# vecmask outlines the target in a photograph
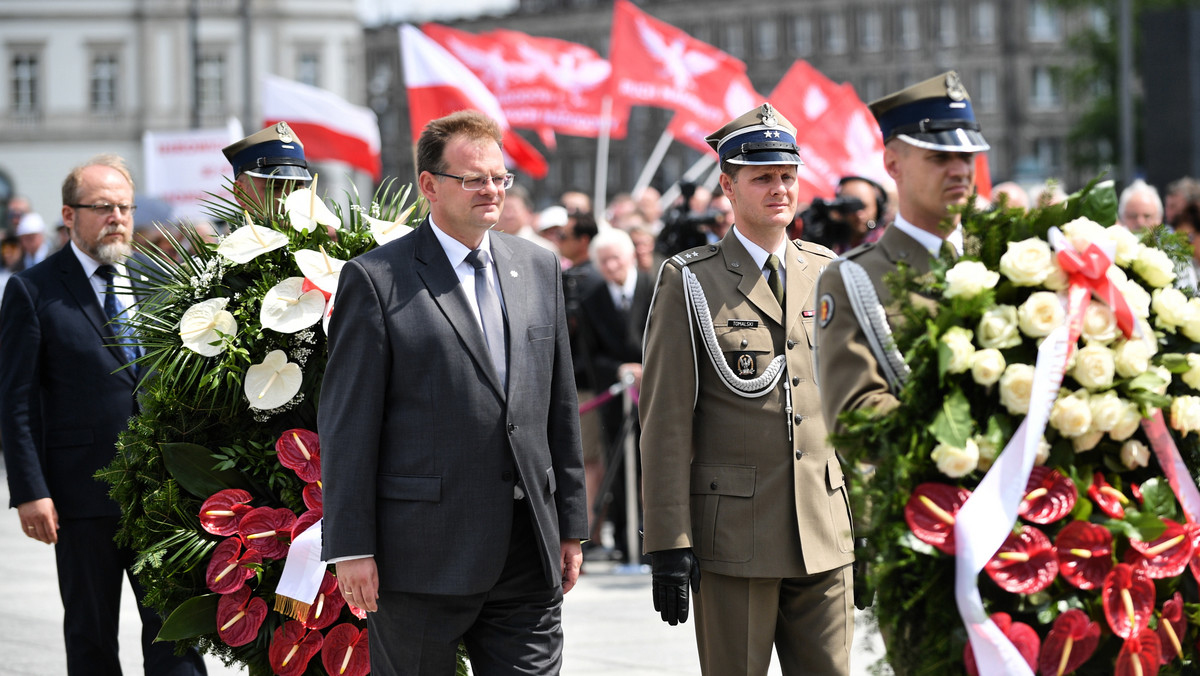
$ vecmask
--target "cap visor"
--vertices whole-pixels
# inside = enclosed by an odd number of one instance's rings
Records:
[[[804,164],[798,154],[794,153],[775,151],[765,151],[746,154],[740,154],[727,158],[725,161],[732,164],[745,165],[766,165],[789,164],[803,166]]]
[[[282,180],[311,181],[312,177],[305,168],[291,165],[282,165],[264,167],[248,170],[244,172],[247,175],[259,178]]]
[[[988,150],[990,146],[979,131],[959,128],[939,132],[929,133],[899,134],[895,137],[917,147],[925,149],[950,152],[980,152]]]

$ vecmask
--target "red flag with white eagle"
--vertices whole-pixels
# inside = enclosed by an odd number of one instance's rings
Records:
[[[611,68],[608,61],[587,46],[554,38],[536,37],[520,32],[502,29],[476,34],[433,23],[422,25],[423,32],[454,55],[465,66],[494,94],[510,124],[516,128],[537,130],[542,135],[555,133],[594,138],[598,136],[602,125],[602,101],[607,92]],[[610,118],[610,138],[625,138],[625,118]]]
[[[428,122],[459,110],[472,109],[480,111],[497,122],[504,131],[503,142],[504,150],[518,169],[536,178],[544,178],[548,170],[546,161],[534,147],[513,131],[496,96],[463,63],[444,47],[412,25],[400,26],[400,36],[405,83],[407,89],[412,138],[416,140]]]
[[[714,152],[705,140],[707,136],[723,126],[729,121],[766,101],[765,97],[757,93],[745,73],[721,73],[717,70],[718,76],[700,78],[702,85],[710,91],[719,93],[710,100],[721,105],[701,111],[681,110],[676,112],[667,128],[677,140],[703,152]]]
[[[615,110],[625,110],[631,105],[646,105],[667,108],[708,120],[726,117],[724,102],[714,97],[713,92],[724,91],[724,87],[712,87],[714,81],[723,82],[744,73],[746,68],[743,62],[716,48],[692,37],[682,30],[644,13],[627,0],[618,0],[615,4],[610,46],[612,73],[610,84]]]
[[[264,127],[286,120],[304,144],[305,156],[310,161],[340,161],[369,174],[377,181],[382,177],[380,154],[381,140],[376,114],[369,108],[352,104],[332,92],[298,82],[271,75],[263,75],[262,114]]]

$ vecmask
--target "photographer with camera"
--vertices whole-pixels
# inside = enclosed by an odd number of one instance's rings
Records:
[[[811,206],[801,215],[804,225],[802,238],[825,246],[840,254],[850,250],[868,241],[873,241],[881,230],[879,222],[887,209],[887,195],[882,186],[870,179],[859,176],[845,176],[839,180],[834,199],[830,200],[819,198],[814,199]]]
[[[710,208],[709,201],[701,198],[706,194],[711,196],[711,192],[702,186],[689,182],[681,182],[680,187],[681,199],[663,215],[664,226],[657,239],[656,248],[664,256],[669,257],[684,250],[709,243],[709,231],[717,226],[722,214]]]

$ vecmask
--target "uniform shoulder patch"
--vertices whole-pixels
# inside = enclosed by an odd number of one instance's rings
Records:
[[[843,258],[851,259],[863,254],[864,253],[871,250],[877,246],[877,242],[867,242],[849,251],[842,255]]]
[[[684,266],[689,265],[698,261],[714,256],[719,250],[719,244],[709,244],[686,250],[672,256],[672,260],[676,261],[679,265]]]
[[[820,328],[826,327],[833,317],[834,313],[834,300],[832,294],[826,293],[820,297],[818,304],[818,324]]]
[[[826,247],[813,242],[801,239],[796,239],[791,241],[801,250],[831,259],[837,258],[837,253]]]

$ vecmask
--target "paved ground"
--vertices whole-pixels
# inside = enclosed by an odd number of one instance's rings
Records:
[[[692,624],[671,627],[660,621],[652,606],[648,573],[621,574],[606,566],[589,564],[580,584],[566,598],[564,609],[565,654],[563,673],[567,675],[659,676],[699,674]],[[58,595],[52,549],[21,534],[15,510],[5,509],[0,512],[0,676],[55,676],[66,673],[61,628],[63,613]],[[122,661],[126,675],[142,674],[138,635],[139,623],[131,591],[126,587],[121,623]],[[867,676],[868,667],[882,651],[876,634],[866,631],[860,618],[853,664],[853,676]],[[226,667],[213,658],[207,658],[211,676],[243,675],[245,670]],[[0,481],[0,499],[8,505],[6,482]],[[779,674],[777,666],[770,673]]]

